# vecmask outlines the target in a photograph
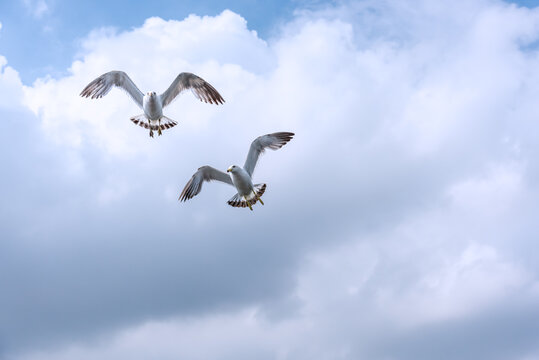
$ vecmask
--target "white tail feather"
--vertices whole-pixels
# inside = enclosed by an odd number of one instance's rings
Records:
[[[159,126],[159,122],[155,120],[151,120],[149,121],[145,114],[134,116],[129,119],[135,124],[147,129],[156,130],[158,130],[160,126],[161,130],[169,129],[173,127],[179,123],[165,116],[161,116],[161,123]]]
[[[246,195],[247,199],[251,205],[254,205],[258,200],[264,193],[266,188],[266,184],[255,184],[254,187],[257,194],[257,196],[255,196],[253,192],[247,196]],[[241,208],[248,207],[248,206],[247,202],[243,196],[237,193],[227,202],[230,206],[237,207],[243,207]]]

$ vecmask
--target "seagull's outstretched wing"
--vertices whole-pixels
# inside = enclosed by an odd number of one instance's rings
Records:
[[[143,108],[143,94],[124,71],[111,71],[102,75],[94,80],[85,87],[80,94],[82,97],[101,98],[107,94],[113,86],[119,87],[126,91],[134,101],[138,104],[140,108]]]
[[[229,184],[233,186],[233,182],[228,174],[209,166],[204,166],[199,168],[197,172],[191,178],[184,188],[178,200],[181,201],[185,201],[192,198],[201,192],[203,181],[208,181],[217,180]]]
[[[252,143],[244,165],[244,169],[252,176],[253,172],[258,160],[260,154],[264,152],[266,148],[271,148],[269,149],[275,150],[279,149],[292,139],[295,134],[288,132],[279,132],[260,136],[255,139]]]
[[[166,91],[162,94],[160,96],[163,108],[172,102],[180,92],[189,89],[191,89],[194,94],[199,100],[204,102],[218,105],[224,103],[224,100],[215,88],[203,79],[191,73],[185,72],[179,74]]]

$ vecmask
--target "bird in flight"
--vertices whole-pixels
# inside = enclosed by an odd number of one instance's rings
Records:
[[[228,204],[234,207],[248,207],[252,211],[252,207],[258,200],[264,206],[261,196],[265,193],[266,184],[257,184],[253,185],[252,176],[259,157],[267,148],[274,150],[279,149],[291,140],[295,134],[288,132],[277,132],[270,134],[260,136],[252,142],[243,168],[234,164],[228,168],[226,173],[209,166],[200,167],[196,173],[191,178],[183,190],[178,200],[185,201],[192,198],[201,192],[203,182],[215,180],[223,182],[233,186],[237,189],[238,193],[229,200]]]
[[[106,95],[114,85],[126,91],[127,93],[144,112],[143,114],[131,117],[130,120],[134,123],[150,130],[149,135],[153,138],[153,130],[158,130],[158,135],[162,135],[162,130],[171,128],[177,124],[177,122],[163,115],[163,109],[168,105],[184,90],[191,89],[193,93],[199,100],[212,104],[223,104],[225,101],[216,89],[210,84],[198,76],[191,73],[185,72],[180,73],[165,92],[159,95],[152,91],[143,94],[125,72],[121,71],[111,71],[102,75],[94,80],[85,87],[79,95],[83,97],[100,98]]]

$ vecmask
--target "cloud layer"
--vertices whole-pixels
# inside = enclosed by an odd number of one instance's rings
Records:
[[[180,21],[149,18],[142,26],[123,33],[101,28],[89,34],[66,77],[38,79],[32,86],[23,86],[16,72],[1,61],[0,88],[13,98],[0,102],[1,112],[22,119],[1,124],[5,163],[3,221],[0,255],[0,280],[6,290],[0,298],[0,354],[11,360],[147,358],[407,359],[458,358],[521,359],[539,356],[538,261],[535,242],[539,174],[537,141],[539,12],[495,1],[459,3],[372,1],[344,3],[311,11],[300,11],[272,40],[261,40],[240,15],[227,11],[215,17],[192,16]],[[127,119],[141,111],[118,89],[99,100],[82,99],[77,94],[90,80],[111,69],[125,70],[143,91],[163,91],[180,71],[192,71],[212,83],[228,101],[221,108],[200,103],[190,94],[183,94],[165,113],[181,124],[154,140]],[[242,165],[251,139],[273,131],[294,131],[298,136],[281,150],[267,153],[261,160],[254,179],[268,184],[264,207],[257,206],[253,214],[226,206],[234,191],[224,185],[207,183],[199,196],[184,205],[175,201],[182,187],[196,169],[205,164],[224,169],[233,163]],[[16,127],[19,138],[7,136]],[[22,154],[23,161],[8,154]]]

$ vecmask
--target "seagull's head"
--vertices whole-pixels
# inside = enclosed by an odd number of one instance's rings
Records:
[[[227,170],[227,172],[234,173],[238,171],[239,167],[235,165],[231,165]]]
[[[147,96],[152,97],[156,96],[156,93],[154,92],[147,92]]]

